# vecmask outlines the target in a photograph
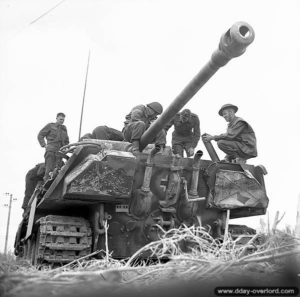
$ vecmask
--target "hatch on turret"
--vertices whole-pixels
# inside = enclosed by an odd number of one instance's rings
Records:
[[[96,201],[114,201],[118,202],[120,199],[129,198],[131,195],[133,183],[133,179],[137,164],[135,156],[129,152],[116,151],[112,150],[108,151],[109,150],[94,154],[90,154],[67,175],[64,181],[63,192],[63,198],[68,199]]]

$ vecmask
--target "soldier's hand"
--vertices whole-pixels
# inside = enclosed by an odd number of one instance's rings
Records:
[[[188,149],[189,158],[190,157],[194,155],[194,148],[192,147]]]
[[[139,155],[140,153],[139,149],[133,146],[130,146],[128,149],[128,151],[135,155]]]
[[[156,115],[151,118],[149,120],[151,124],[158,118]]]
[[[204,134],[202,137],[202,138],[205,142],[209,142],[209,141],[213,140],[213,136],[208,134]]]

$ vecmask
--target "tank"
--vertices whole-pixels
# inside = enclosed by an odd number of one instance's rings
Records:
[[[254,31],[248,23],[238,22],[233,25],[221,38],[218,48],[209,61],[175,99],[170,104],[156,121],[146,130],[141,139],[140,153],[134,154],[130,152],[131,143],[105,140],[88,140],[68,145],[60,150],[67,160],[54,179],[37,186],[29,201],[27,209],[16,236],[15,247],[15,254],[21,257],[30,259],[33,264],[45,262],[50,263],[66,263],[90,254],[94,252],[101,256],[100,251],[109,252],[113,258],[123,259],[132,255],[143,246],[159,238],[161,229],[167,230],[185,225],[190,226],[195,225],[204,227],[215,237],[221,236],[225,229],[226,217],[229,211],[231,219],[265,214],[268,203],[264,181],[265,170],[263,166],[243,165],[223,162],[219,160],[212,146],[208,148],[213,160],[202,160],[202,151],[196,151],[194,158],[185,158],[173,155],[168,145],[163,151],[151,144],[150,140],[175,116],[220,67],[224,66],[233,58],[242,55],[254,39]]]

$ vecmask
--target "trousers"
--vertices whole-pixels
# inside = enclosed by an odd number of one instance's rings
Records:
[[[140,140],[143,134],[146,130],[146,124],[142,121],[134,121],[130,122],[124,127],[123,132],[124,137],[125,141],[131,142],[131,143],[136,140]],[[158,145],[163,146],[166,144],[166,132],[162,129],[155,137],[152,142]]]
[[[217,141],[217,146],[218,144],[219,149],[226,153],[226,155],[230,157],[231,158],[235,158],[239,157],[245,159],[249,159],[254,157],[245,153],[241,150],[241,147],[243,144],[237,141],[222,140],[218,140],[220,141]]]
[[[57,152],[59,151],[46,151],[45,156],[44,154],[45,160],[45,171],[44,180],[47,180],[49,177],[49,173],[53,171],[56,167],[60,169],[63,164],[62,160],[62,156]]]

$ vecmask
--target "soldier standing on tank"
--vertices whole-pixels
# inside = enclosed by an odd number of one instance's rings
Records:
[[[143,134],[149,127],[153,121],[157,119],[157,116],[163,112],[163,106],[158,102],[152,102],[146,105],[139,105],[134,107],[131,111],[126,117],[125,125],[122,131],[124,136],[125,141],[132,142],[132,152],[139,152],[140,144],[140,139]],[[166,145],[166,134],[164,130],[161,130],[156,136],[153,140],[154,143],[162,148]]]
[[[175,115],[175,116],[164,129],[167,131],[174,125],[174,130],[172,134],[172,149],[174,154],[177,154],[183,157],[184,150],[189,158],[194,155],[194,150],[198,143],[200,138],[200,122],[198,116],[190,111],[189,109],[184,109],[183,111]]]
[[[228,124],[227,132],[223,134],[214,136],[207,134],[203,135],[203,140],[206,141],[216,140],[218,146],[222,151],[226,153],[224,161],[238,163],[242,164],[246,163],[246,160],[257,156],[256,136],[252,128],[246,121],[239,117],[234,114],[238,111],[238,107],[232,104],[224,104],[219,111],[219,115],[223,117]]]
[[[38,134],[38,140],[41,146],[45,148],[46,150],[44,157],[45,157],[45,164],[46,170],[45,168],[44,182],[50,177],[50,173],[52,174],[55,167],[59,168],[63,165],[62,157],[59,153],[59,149],[63,146],[69,144],[69,139],[66,126],[63,125],[65,118],[65,113],[58,113],[56,118],[56,122],[47,124]],[[45,138],[48,141],[46,145]]]

